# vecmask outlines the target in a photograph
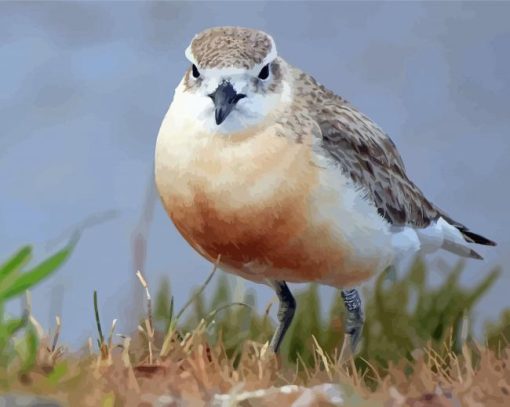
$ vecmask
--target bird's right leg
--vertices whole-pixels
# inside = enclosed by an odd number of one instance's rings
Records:
[[[358,292],[356,289],[348,289],[340,291],[343,299],[347,314],[344,327],[345,336],[346,340],[344,340],[344,351],[347,345],[351,354],[354,355],[360,338],[364,322],[362,306],[362,302]]]
[[[274,352],[277,353],[287,331],[292,321],[296,307],[296,302],[286,283],[283,281],[277,281],[273,280],[269,282],[275,290],[279,300],[279,307],[277,316],[279,324],[272,338],[270,345]]]

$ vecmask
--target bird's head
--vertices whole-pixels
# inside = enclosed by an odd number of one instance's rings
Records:
[[[251,29],[236,27],[219,27],[206,30],[195,36],[186,50],[185,54],[189,61],[190,65],[176,91],[173,104],[178,104],[178,113],[198,122],[207,130],[224,134],[242,131],[262,123],[275,115],[282,104],[290,99],[290,88],[285,76],[286,66],[284,61],[278,58],[275,44],[271,36],[263,32]]]

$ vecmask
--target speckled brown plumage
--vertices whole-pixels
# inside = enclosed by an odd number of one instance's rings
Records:
[[[492,242],[469,231],[467,227],[451,219],[427,199],[420,190],[406,175],[404,163],[393,141],[370,119],[361,113],[347,101],[318,83],[313,77],[283,62],[287,65],[288,73],[293,76],[294,94],[292,106],[280,120],[284,125],[298,127],[311,122],[316,125],[315,137],[319,140],[316,152],[335,161],[344,173],[365,192],[367,196],[376,206],[380,215],[392,224],[398,226],[410,225],[418,228],[426,227],[441,216],[446,218],[462,232],[467,241],[488,243]],[[297,127],[294,132],[299,133]],[[299,136],[296,141],[301,141]]]
[[[249,69],[255,65],[261,63],[271,50],[272,44],[269,36],[263,32],[256,30],[246,28],[234,27],[216,27],[204,31],[200,33],[192,40],[191,47],[192,54],[201,68],[222,68],[230,66]]]
[[[295,99],[304,103],[306,109],[320,127],[322,153],[334,159],[343,171],[355,183],[362,187],[370,200],[374,202],[381,216],[395,225],[411,225],[424,228],[440,216],[437,210],[406,175],[404,163],[393,142],[378,126],[349,103],[320,85],[312,77],[295,70],[301,85],[298,90],[304,97]]]

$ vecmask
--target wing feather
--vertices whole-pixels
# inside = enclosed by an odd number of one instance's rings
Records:
[[[361,114],[349,105],[345,104],[337,109],[333,117],[325,117],[320,119],[318,124],[322,134],[322,147],[338,164],[344,173],[348,176],[367,193],[368,198],[373,202],[382,216],[394,225],[412,225],[418,227],[426,227],[440,216],[438,210],[424,196],[420,190],[406,175],[403,161],[391,139],[386,135],[369,119]]]
[[[297,103],[305,105],[304,110],[312,112],[311,117],[320,130],[320,144],[322,153],[334,160],[344,173],[357,185],[364,190],[367,196],[374,204],[381,215],[392,224],[398,226],[412,226],[418,228],[424,228],[442,218],[448,223],[459,230],[466,242],[487,245],[496,245],[493,241],[471,231],[464,225],[454,220],[427,199],[421,191],[406,175],[404,163],[393,141],[371,120],[360,112],[349,103],[320,84],[311,76],[299,70],[294,70],[298,84],[297,89]]]

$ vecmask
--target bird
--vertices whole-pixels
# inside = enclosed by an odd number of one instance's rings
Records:
[[[175,90],[172,102],[164,117],[156,140],[154,173],[156,186],[164,209],[180,234],[198,253],[224,271],[273,288],[278,298],[277,327],[270,341],[270,348],[277,353],[295,314],[296,302],[287,284],[313,282],[339,289],[346,308],[345,334],[353,351],[357,348],[364,322],[363,309],[358,286],[410,256],[444,250],[466,258],[482,259],[471,244],[494,246],[494,242],[456,221],[429,200],[407,175],[403,160],[391,138],[375,123],[346,100],[279,56],[273,37],[261,30],[232,26],[209,28],[195,35],[184,52],[189,65]]]

